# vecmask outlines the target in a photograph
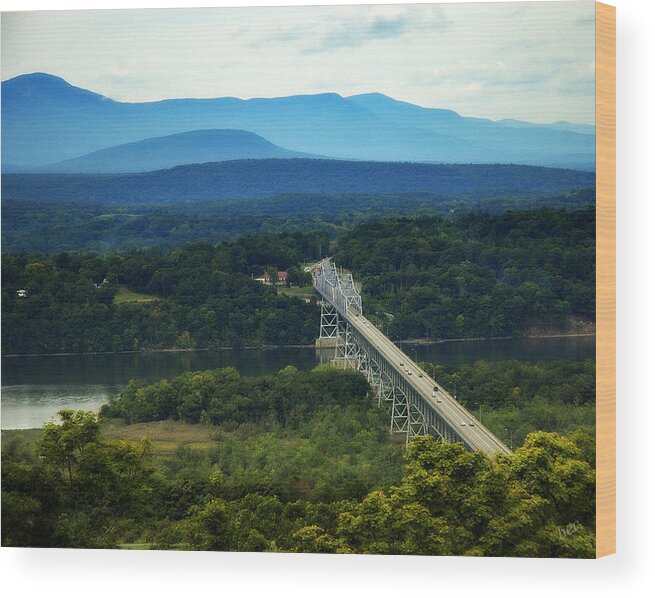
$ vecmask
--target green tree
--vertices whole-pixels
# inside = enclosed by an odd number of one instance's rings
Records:
[[[86,547],[110,547],[114,545],[121,532],[130,519],[142,516],[147,509],[147,499],[151,471],[146,464],[150,449],[149,444],[144,442],[136,446],[120,441],[107,442],[101,437],[97,417],[91,412],[65,410],[58,413],[62,423],[51,422],[45,425],[43,433],[36,446],[37,454],[42,458],[44,468],[56,481],[61,493],[62,510],[59,514],[58,523],[73,546]]]
[[[226,502],[221,499],[213,499],[205,505],[193,507],[189,518],[180,523],[180,527],[185,545],[194,550],[227,551],[234,548],[238,532],[234,525],[232,516]]]
[[[558,435],[537,432],[529,435],[524,446],[511,455],[490,460],[482,453],[465,451],[463,445],[442,442],[430,437],[418,437],[408,446],[406,470],[402,483],[386,492],[374,491],[353,509],[342,512],[339,519],[338,536],[353,552],[396,554],[452,554],[459,555],[593,558],[594,552],[594,473],[589,464],[581,460],[582,452],[571,440]]]
[[[296,552],[311,553],[348,553],[350,551],[343,541],[335,538],[316,525],[312,525],[304,527],[293,533],[293,549]]]
[[[277,283],[278,279],[278,272],[277,268],[273,267],[269,267],[265,270],[268,275],[270,285],[274,285]]]

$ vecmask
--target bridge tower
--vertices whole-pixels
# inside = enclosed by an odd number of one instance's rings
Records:
[[[352,276],[348,274],[339,274],[333,263],[324,260],[321,270],[315,274],[314,284],[320,284],[327,293],[329,301],[322,297],[320,302],[321,310],[320,332],[316,344],[318,348],[335,349],[331,362],[335,367],[353,369],[363,372],[376,395],[378,406],[383,408],[390,414],[390,434],[404,434],[408,442],[413,436],[428,434],[428,427],[424,415],[411,402],[404,391],[385,370],[383,361],[369,347],[369,351],[357,336],[349,320],[341,315],[336,305],[342,304],[344,311],[361,315],[362,311],[361,295],[356,290]]]

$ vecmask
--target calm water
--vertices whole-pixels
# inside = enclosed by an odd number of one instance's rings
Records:
[[[200,370],[231,366],[235,367],[244,375],[260,375],[272,373],[289,364],[304,370],[312,369],[321,359],[314,348],[279,348],[275,349],[236,349],[204,352],[14,357],[2,357],[1,428],[6,429],[21,429],[39,427],[62,408],[97,410],[113,395],[119,394],[121,389],[131,378],[150,383],[163,378],[171,378],[186,370]],[[516,359],[532,361],[562,359],[580,360],[595,357],[595,337],[573,337],[541,339],[515,339],[484,341],[453,342],[428,345],[406,345],[402,347],[409,356],[420,361],[450,364],[472,363],[478,359],[493,360]]]

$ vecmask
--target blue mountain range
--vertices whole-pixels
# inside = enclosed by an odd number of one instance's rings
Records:
[[[537,125],[520,121],[499,121],[463,117],[451,110],[429,109],[375,93],[344,97],[334,93],[244,100],[230,97],[211,99],[177,99],[136,103],[119,102],[73,85],[54,75],[35,73],[16,77],[2,82],[2,161],[4,170],[30,172],[125,172],[144,171],[185,163],[247,158],[326,157],[350,160],[453,163],[509,163],[593,170],[595,166],[595,131],[593,126],[564,123]],[[188,152],[194,141],[201,146],[195,154]],[[157,162],[155,147],[163,154]]]
[[[224,129],[208,129],[152,138],[111,147],[35,169],[42,172],[55,173],[126,173],[150,171],[170,168],[178,165],[246,159],[264,159],[319,158],[320,156],[287,150],[271,143],[260,136],[248,131]]]

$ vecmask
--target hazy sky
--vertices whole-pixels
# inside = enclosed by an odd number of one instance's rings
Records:
[[[308,93],[335,92],[345,95],[375,91],[428,107],[450,108],[468,116],[526,119],[535,122],[568,121],[594,123],[595,58],[594,3],[590,0],[567,2],[416,5],[343,6],[268,8],[22,12],[2,14],[2,80],[24,73],[40,71],[59,75],[73,84],[121,101],[145,101],[176,97],[267,97]]]

